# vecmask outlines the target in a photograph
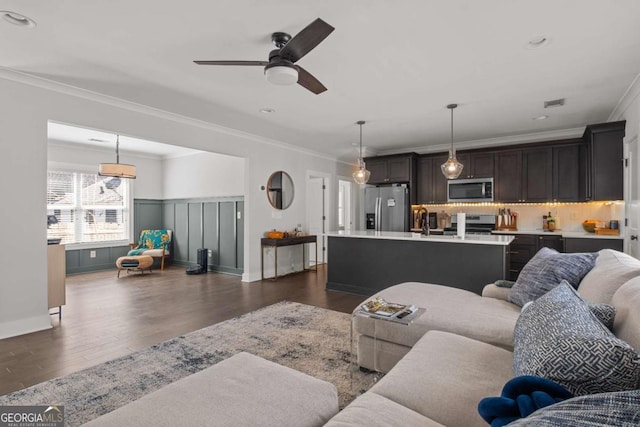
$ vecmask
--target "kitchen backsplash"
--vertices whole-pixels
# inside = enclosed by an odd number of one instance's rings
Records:
[[[619,220],[621,231],[623,233],[624,217],[624,202],[591,202],[587,203],[530,204],[452,205],[423,205],[430,212],[444,212],[450,215],[455,213],[462,212],[469,214],[488,214],[497,215],[500,208],[509,208],[513,212],[518,212],[518,230],[531,230],[542,229],[543,215],[550,213],[556,220],[556,228],[567,231],[583,231],[582,222],[587,219],[604,221],[608,224],[610,220]]]

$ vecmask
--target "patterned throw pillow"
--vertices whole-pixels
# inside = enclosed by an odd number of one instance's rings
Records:
[[[609,330],[613,329],[616,311],[615,307],[610,305],[601,303],[599,304],[592,304],[588,304],[590,310],[600,322],[604,324]]]
[[[517,321],[514,332],[514,359],[513,366],[515,375],[532,375],[544,377],[560,384],[576,395],[620,391],[638,388],[640,381],[640,356],[636,350],[628,344],[614,336],[591,312],[588,305],[568,282],[563,282],[527,307]]]
[[[509,424],[509,427],[573,426],[607,426],[628,427],[640,425],[640,390],[609,393],[602,393],[576,397],[541,409],[526,417]]]
[[[542,248],[522,269],[507,299],[511,302],[522,307],[526,302],[535,300],[558,285],[563,279],[568,282],[576,289],[583,277],[594,267],[597,253],[560,253],[550,248]]]

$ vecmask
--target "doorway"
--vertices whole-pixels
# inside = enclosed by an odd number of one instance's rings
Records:
[[[350,180],[339,179],[338,184],[338,210],[337,214],[338,218],[338,230],[349,231],[353,229],[353,199],[352,190],[353,184]]]
[[[626,170],[627,185],[626,210],[627,226],[625,232],[625,237],[627,252],[635,258],[640,259],[640,243],[638,239],[640,228],[640,176],[638,169],[640,166],[640,151],[638,148],[638,138],[636,135],[628,144],[628,164]]]
[[[306,183],[307,196],[306,201],[306,218],[310,234],[318,236],[318,251],[317,260],[315,253],[309,253],[308,257],[310,266],[326,263],[326,236],[323,235],[328,231],[329,227],[326,214],[329,210],[326,191],[330,177],[329,175],[320,173],[308,172]]]

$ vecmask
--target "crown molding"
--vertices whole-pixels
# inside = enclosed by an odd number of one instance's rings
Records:
[[[210,122],[186,116],[127,100],[81,88],[9,68],[0,66],[0,79],[3,79],[43,89],[52,91],[130,111],[148,115],[185,125],[193,126],[231,136],[237,137],[256,142],[273,146],[332,161],[337,161],[336,157],[300,147],[280,141],[232,128],[227,127]]]
[[[484,148],[497,147],[509,145],[522,144],[540,142],[581,137],[584,132],[584,127],[553,131],[541,132],[493,138],[465,141],[455,142],[454,146],[456,150]],[[399,150],[388,150],[378,153],[381,155],[415,152],[419,154],[426,154],[443,152],[447,152],[450,147],[450,143],[406,148]]]
[[[640,74],[638,74],[627,90],[625,92],[621,98],[616,106],[611,113],[607,121],[616,121],[621,120],[624,116],[627,110],[636,100],[640,95]]]

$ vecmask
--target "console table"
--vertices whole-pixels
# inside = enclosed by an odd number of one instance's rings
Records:
[[[304,244],[311,243],[315,244],[316,263],[317,261],[317,236],[313,235],[309,235],[307,236],[302,236],[288,237],[280,239],[266,238],[261,238],[261,276],[264,281],[264,248],[273,247],[275,252],[275,259],[274,263],[275,275],[272,279],[277,280],[278,276],[278,248],[287,246],[302,245],[303,267],[303,271],[311,271],[315,270],[317,273],[317,263],[314,269],[308,268],[304,268],[306,261],[306,257],[304,248]]]

